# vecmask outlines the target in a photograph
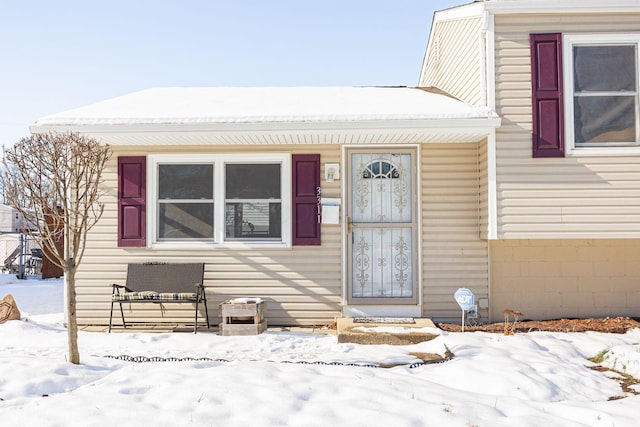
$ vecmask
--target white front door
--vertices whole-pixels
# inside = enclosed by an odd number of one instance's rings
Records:
[[[349,150],[348,155],[350,169],[348,177],[349,198],[347,202],[347,238],[348,246],[347,305],[389,306],[389,310],[377,310],[375,315],[394,315],[393,305],[416,305],[418,301],[416,262],[417,228],[415,195],[416,191],[415,168],[415,151],[406,149],[392,149],[384,151],[362,150]]]

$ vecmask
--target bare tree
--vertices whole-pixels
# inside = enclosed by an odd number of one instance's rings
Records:
[[[103,213],[104,205],[100,200],[102,189],[101,175],[111,154],[110,148],[94,139],[82,136],[76,133],[50,133],[33,135],[22,139],[12,147],[5,148],[2,180],[8,202],[25,217],[27,233],[40,244],[49,260],[63,269],[66,285],[66,303],[68,327],[68,340],[69,362],[80,364],[77,335],[75,274],[84,254],[88,232],[97,222]],[[55,244],[62,238],[64,242],[63,246]]]

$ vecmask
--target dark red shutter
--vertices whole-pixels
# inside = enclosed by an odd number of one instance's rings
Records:
[[[530,34],[532,83],[532,117],[533,157],[564,157],[565,152],[564,141],[564,121],[562,63],[562,38],[560,33],[552,33],[548,34]]]
[[[124,156],[118,158],[118,247],[142,247],[146,246],[146,157],[142,156]]]
[[[321,243],[319,218],[318,191],[320,187],[320,154],[293,154],[292,159],[292,240],[294,245],[320,245]]]

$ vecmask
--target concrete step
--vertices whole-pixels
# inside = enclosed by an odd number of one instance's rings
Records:
[[[425,331],[424,328],[437,328],[431,319],[425,318],[370,318],[366,319],[356,318],[337,318],[337,337],[339,343],[352,343],[377,345],[381,344],[396,345],[409,345],[431,340],[439,336],[438,334],[431,331]]]

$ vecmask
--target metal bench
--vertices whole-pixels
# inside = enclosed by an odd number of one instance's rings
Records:
[[[126,324],[122,304],[153,303],[159,304],[166,303],[188,303],[195,304],[194,333],[197,333],[199,308],[200,303],[204,304],[207,327],[210,328],[205,289],[203,284],[204,268],[204,263],[145,263],[141,264],[128,264],[126,285],[113,284],[109,325],[109,333],[112,327],[114,304],[119,303],[122,320],[122,326],[126,328]]]

